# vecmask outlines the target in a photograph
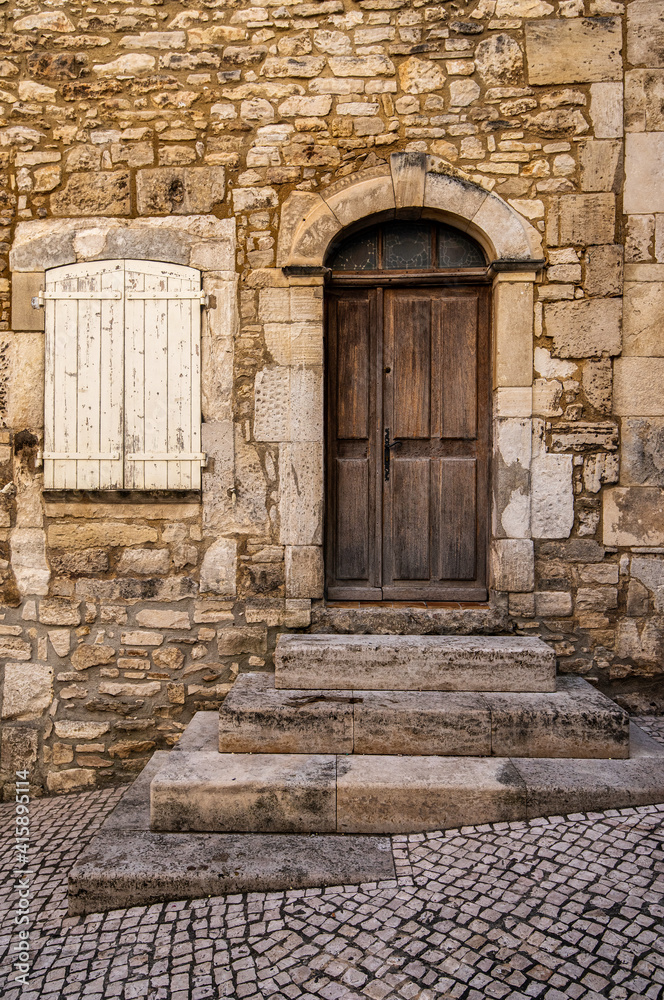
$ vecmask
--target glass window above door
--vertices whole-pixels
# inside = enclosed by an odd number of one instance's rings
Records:
[[[334,271],[417,270],[431,270],[485,267],[487,262],[482,247],[471,237],[450,225],[434,222],[414,222],[394,221],[371,227],[354,234],[332,248],[327,263]]]

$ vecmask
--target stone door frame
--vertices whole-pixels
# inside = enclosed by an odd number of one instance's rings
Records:
[[[323,359],[323,319],[322,300],[326,254],[332,241],[367,224],[391,218],[433,218],[472,234],[487,253],[493,277],[492,303],[493,436],[490,599],[498,600],[500,594],[534,592],[534,550],[530,521],[530,476],[533,453],[532,392],[533,380],[534,284],[544,263],[541,236],[534,227],[501,198],[469,180],[453,174],[448,164],[424,153],[394,153],[387,164],[348,176],[317,193],[293,191],[282,207],[277,259],[282,281],[300,301],[319,299],[320,308],[307,311],[306,335],[311,357]],[[296,445],[291,444],[281,464],[281,540],[286,548],[286,597],[323,598],[323,566],[322,529],[324,502],[322,393],[320,397],[319,441],[309,443],[309,463],[317,467],[313,475],[299,477],[292,461]],[[311,515],[309,530],[303,535],[286,512],[297,509]],[[303,337],[302,316],[291,315],[291,343]]]

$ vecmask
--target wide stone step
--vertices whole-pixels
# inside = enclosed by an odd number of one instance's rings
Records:
[[[664,800],[664,748],[641,736],[647,750],[635,745],[631,760],[567,760],[496,757],[299,754],[220,754],[212,751],[174,752],[159,768],[150,785],[151,830],[162,832],[344,833],[351,834],[413,833],[492,822],[526,819],[538,816],[653,803]]]
[[[596,758],[626,758],[629,754],[629,715],[580,677],[558,677],[554,693],[502,693],[276,689],[271,673],[240,674],[219,712],[219,750],[223,753],[325,754],[384,754]]]
[[[550,692],[555,690],[555,655],[553,649],[538,638],[511,636],[346,635],[311,634],[279,636],[275,654],[275,686],[284,689],[367,690],[406,690],[500,692]]]

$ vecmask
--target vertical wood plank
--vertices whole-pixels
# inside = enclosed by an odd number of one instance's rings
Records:
[[[145,369],[144,326],[144,301],[125,299],[125,330],[124,403],[125,415],[124,438],[124,480],[126,489],[143,489],[145,484],[144,463],[129,460],[127,456],[132,453],[145,452],[145,412],[144,391]],[[136,269],[136,261],[127,261],[125,267],[125,296],[127,291],[143,291],[145,278],[143,273]]]
[[[443,337],[443,426],[442,435],[447,438],[472,439],[477,435],[477,347],[478,325],[478,300],[476,296],[466,296],[445,302]]]
[[[392,437],[406,439],[424,439],[430,437],[431,351],[431,301],[429,296],[412,297],[402,294],[392,300],[393,322],[394,406]]]
[[[369,464],[367,459],[340,459],[337,463],[337,490],[336,559],[337,577],[341,580],[368,582],[370,569],[369,564]]]
[[[102,300],[101,305],[100,388],[99,446],[101,454],[117,453],[118,458],[114,460],[101,460],[99,466],[100,489],[120,489],[124,487],[123,463],[124,405],[124,295],[125,269],[123,261],[117,261],[114,269],[102,275],[102,288],[122,292],[122,300]]]
[[[440,567],[438,573],[440,580],[473,580],[476,575],[477,473],[477,461],[472,458],[445,458],[435,462],[434,476],[437,481],[440,513]]]
[[[337,389],[338,437],[344,439],[366,439],[369,435],[369,403],[371,374],[369,364],[369,303],[365,295],[340,299],[337,304],[337,364],[338,368]]]
[[[391,481],[391,542],[394,579],[408,581],[428,581],[430,576],[430,459],[397,459],[392,460]]]

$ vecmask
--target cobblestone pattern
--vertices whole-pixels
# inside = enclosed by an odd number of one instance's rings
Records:
[[[398,880],[377,884],[231,896],[78,917],[66,917],[66,872],[120,795],[119,790],[103,790],[34,802],[32,813],[36,865],[32,980],[22,992],[7,980],[8,912],[13,902],[10,859],[5,860],[1,893],[0,986],[4,1000],[35,1000],[40,997],[202,1000],[215,997],[284,1000],[482,1000],[486,998],[560,1000],[656,1000],[664,995],[664,830],[664,805],[521,822],[394,838]],[[11,826],[12,808],[0,806],[0,835],[4,844]],[[651,720],[651,731],[664,738],[662,720]]]

